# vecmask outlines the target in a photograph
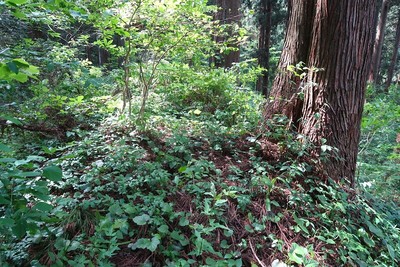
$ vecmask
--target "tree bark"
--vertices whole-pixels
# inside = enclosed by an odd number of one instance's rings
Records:
[[[260,3],[259,25],[260,29],[259,32],[258,55],[258,63],[260,67],[266,69],[258,79],[256,85],[257,91],[261,92],[262,96],[268,97],[269,69],[270,52],[269,49],[270,46],[272,22],[272,0],[261,0]]]
[[[383,0],[381,9],[379,22],[377,26],[373,54],[372,58],[372,62],[369,73],[368,81],[372,83],[376,83],[378,79],[378,75],[380,66],[382,50],[384,37],[385,27],[388,13],[390,4],[390,0]]]
[[[234,34],[233,27],[236,23],[238,26],[240,23],[240,12],[241,0],[216,0],[215,3],[219,8],[219,10],[213,19],[219,21],[221,25],[231,25],[232,28],[227,31],[230,35]],[[232,63],[239,62],[240,54],[239,45],[230,43],[229,46],[235,49],[229,53],[215,56],[211,58],[211,63],[215,64],[216,67],[223,67],[228,68],[232,67]],[[231,36],[216,36],[215,39],[216,42],[221,43],[225,42]]]
[[[328,175],[337,180],[347,178],[353,186],[360,133],[360,126],[368,71],[370,66],[370,54],[372,49],[374,10],[375,0],[333,1],[319,0],[313,28],[313,39],[311,46],[309,62],[310,66],[316,66],[325,70],[320,72],[310,72],[308,76],[311,85],[305,88],[301,132],[313,142],[321,146],[324,138],[327,145],[337,148],[339,152],[339,158],[333,158],[328,162],[323,162],[322,166]]]
[[[307,66],[324,69],[320,71],[309,71],[303,81],[299,83],[294,78],[292,74],[281,72],[275,80],[273,89],[275,100],[266,106],[266,119],[270,118],[272,114],[285,114],[293,119],[300,118],[299,123],[295,124],[297,131],[305,136],[318,147],[324,144],[338,149],[338,157],[332,157],[327,161],[321,161],[317,164],[324,174],[338,181],[346,179],[354,186],[354,181],[362,112],[368,72],[370,67],[374,33],[373,25],[376,0],[331,1],[327,0],[301,1],[297,4],[293,1],[293,9],[289,19],[288,30],[285,41],[285,49],[279,64],[281,69],[289,64],[304,61]],[[321,156],[321,148],[313,149],[312,154],[316,157]],[[305,8],[296,10],[296,6],[308,3],[309,9]],[[306,18],[311,18],[312,28],[306,28]],[[294,29],[301,31],[293,36],[289,33]],[[304,96],[304,101],[301,100],[299,89]]]
[[[391,61],[390,64],[388,71],[387,78],[385,86],[385,92],[388,93],[389,93],[389,88],[392,82],[393,77],[396,66],[397,59],[398,55],[398,51],[400,46],[400,10],[399,12],[397,25],[396,34],[392,55]]]
[[[278,73],[275,79],[269,96],[269,100],[266,104],[264,111],[264,117],[269,120],[275,114],[283,114],[290,118],[296,124],[301,115],[299,107],[301,107],[301,101],[294,97],[299,91],[301,80],[292,73],[287,71],[287,66],[303,62],[308,66],[308,56],[309,46],[311,39],[311,30],[313,22],[313,17],[315,5],[315,0],[289,0],[289,14],[285,39],[284,45],[278,66]],[[298,108],[293,108],[295,106]]]

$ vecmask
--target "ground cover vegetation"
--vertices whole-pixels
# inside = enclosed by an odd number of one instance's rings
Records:
[[[303,96],[303,89],[317,82],[308,77],[325,70],[297,61],[282,70],[281,51],[290,37],[283,38],[290,14],[294,15],[293,1],[198,1],[149,0],[129,1],[43,1],[10,0],[0,2],[0,141],[0,266],[365,266],[398,266],[400,257],[399,101],[398,86],[394,81],[396,70],[391,74],[392,47],[396,40],[396,0],[390,4],[379,70],[367,88],[359,144],[357,168],[353,182],[326,173],[320,169],[341,156],[340,151],[324,138],[315,142],[300,129],[292,113],[281,112],[266,119],[266,92],[276,87],[282,73],[301,89],[295,96]],[[384,0],[381,10],[377,4],[376,14],[383,14]],[[313,1],[300,1],[306,5]]]

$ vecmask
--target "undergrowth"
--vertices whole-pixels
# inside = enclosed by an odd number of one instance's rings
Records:
[[[69,133],[70,138],[55,149],[50,148],[32,147],[30,153],[40,150],[44,157],[22,161],[12,160],[13,152],[3,145],[1,181],[3,185],[0,227],[1,249],[1,266],[270,266],[397,266],[400,250],[399,212],[396,207],[331,181],[322,182],[316,175],[308,154],[311,145],[300,141],[298,137],[284,128],[285,123],[276,121],[273,131],[255,136],[249,134],[255,127],[254,123],[225,123],[224,119],[209,115],[211,111],[190,110],[174,113],[167,110],[164,117],[148,114],[146,126],[135,125],[129,120],[111,114],[88,130],[77,128]],[[25,207],[14,215],[12,209]],[[62,181],[59,172],[58,166],[63,170]],[[23,201],[16,206],[15,197]],[[26,182],[35,186],[26,188]]]

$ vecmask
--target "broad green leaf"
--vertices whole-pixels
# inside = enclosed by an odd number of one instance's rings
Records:
[[[19,70],[19,69],[16,63],[12,61],[7,63],[6,64],[10,71],[14,72],[14,73],[18,74]]]
[[[0,62],[0,79],[9,80],[9,77],[11,73],[8,67],[4,64],[1,64]]]
[[[13,219],[9,218],[0,218],[0,227],[3,226],[7,227],[11,227],[14,226],[15,222]]]
[[[22,67],[28,67],[31,65],[23,59],[21,58],[16,58],[18,59],[13,59],[12,62],[13,62],[19,66]]]
[[[303,264],[303,261],[308,252],[307,248],[301,246],[293,242],[292,247],[289,253],[289,260],[290,260],[298,264]]]
[[[1,119],[2,118],[11,122],[17,125],[21,125],[20,126],[24,124],[21,121],[14,117],[5,115],[1,115]]]
[[[114,203],[113,205],[111,205],[109,209],[110,213],[118,215],[122,215],[124,212],[118,202]]]
[[[9,147],[1,143],[0,144],[0,150],[4,152],[12,152],[13,150]]]
[[[187,166],[183,166],[179,168],[178,171],[179,173],[183,173],[185,170],[186,172]]]
[[[11,73],[10,78],[18,81],[22,83],[26,83],[24,82],[28,81],[28,76],[26,74],[19,72],[21,73],[16,74],[12,74]]]
[[[326,239],[326,243],[329,244],[336,244],[336,242],[332,239]]]
[[[169,228],[168,225],[164,225],[166,224],[162,225],[159,227],[158,226],[158,231],[161,233],[168,233],[169,232]]]
[[[10,201],[2,196],[0,196],[0,205],[6,205],[10,204]]]
[[[367,221],[367,223],[369,230],[377,236],[381,238],[384,238],[384,234],[383,234],[382,230],[374,226],[371,222]]]
[[[36,204],[33,208],[39,210],[43,212],[51,211],[53,208],[53,206],[47,203],[43,202],[40,202]]]
[[[0,158],[0,162],[3,163],[13,163],[18,160],[14,158]]]
[[[12,12],[15,17],[21,19],[22,19],[26,18],[26,14],[24,13],[19,10],[16,10]]]
[[[26,233],[27,227],[26,221],[22,220],[18,220],[20,221],[17,221],[15,226],[12,229],[13,234],[18,238],[20,238],[24,237]]]
[[[35,177],[40,176],[41,173],[39,172],[22,172],[20,175],[20,176],[25,177]]]
[[[39,72],[40,72],[38,67],[31,65],[26,69],[25,68],[25,73],[26,71],[29,75],[30,73],[30,76],[35,74],[39,74]]]
[[[43,171],[43,176],[48,179],[55,182],[57,181],[61,181],[62,179],[62,171],[59,167],[55,166],[48,166],[50,167],[46,167]]]
[[[143,225],[148,224],[146,223],[150,220],[150,216],[146,214],[142,214],[144,215],[137,216],[132,220],[138,225]]]
[[[160,244],[160,240],[156,237],[154,237],[150,240],[149,238],[142,238],[138,239],[135,243],[128,246],[129,247],[133,250],[140,248],[141,249],[147,249],[151,251],[152,252],[154,252],[159,244]]]

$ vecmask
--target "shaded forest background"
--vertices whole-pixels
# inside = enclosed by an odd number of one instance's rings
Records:
[[[400,178],[399,174],[400,128],[399,84],[400,2],[393,0],[373,1],[368,13],[373,14],[370,43],[370,53],[366,54],[367,72],[362,78],[369,82],[359,97],[365,97],[357,147],[335,147],[325,135],[313,143],[304,131],[305,119],[297,115],[295,105],[304,99],[304,88],[316,87],[314,77],[329,72],[311,64],[307,59],[284,62],[290,53],[300,54],[301,48],[288,49],[289,38],[303,38],[314,33],[311,27],[301,27],[289,35],[295,10],[317,10],[323,1],[272,0],[156,1],[143,0],[135,1],[46,1],[8,0],[0,4],[0,266],[336,266],[398,266],[400,256]],[[348,171],[336,168],[343,162],[341,152],[347,149],[358,157],[352,177],[345,177]],[[295,88],[294,99],[283,92],[288,88]],[[303,25],[320,25],[313,19],[305,20]],[[353,45],[361,55],[361,42]],[[310,115],[317,120],[321,114],[314,112]],[[333,31],[333,37],[341,35]]]

